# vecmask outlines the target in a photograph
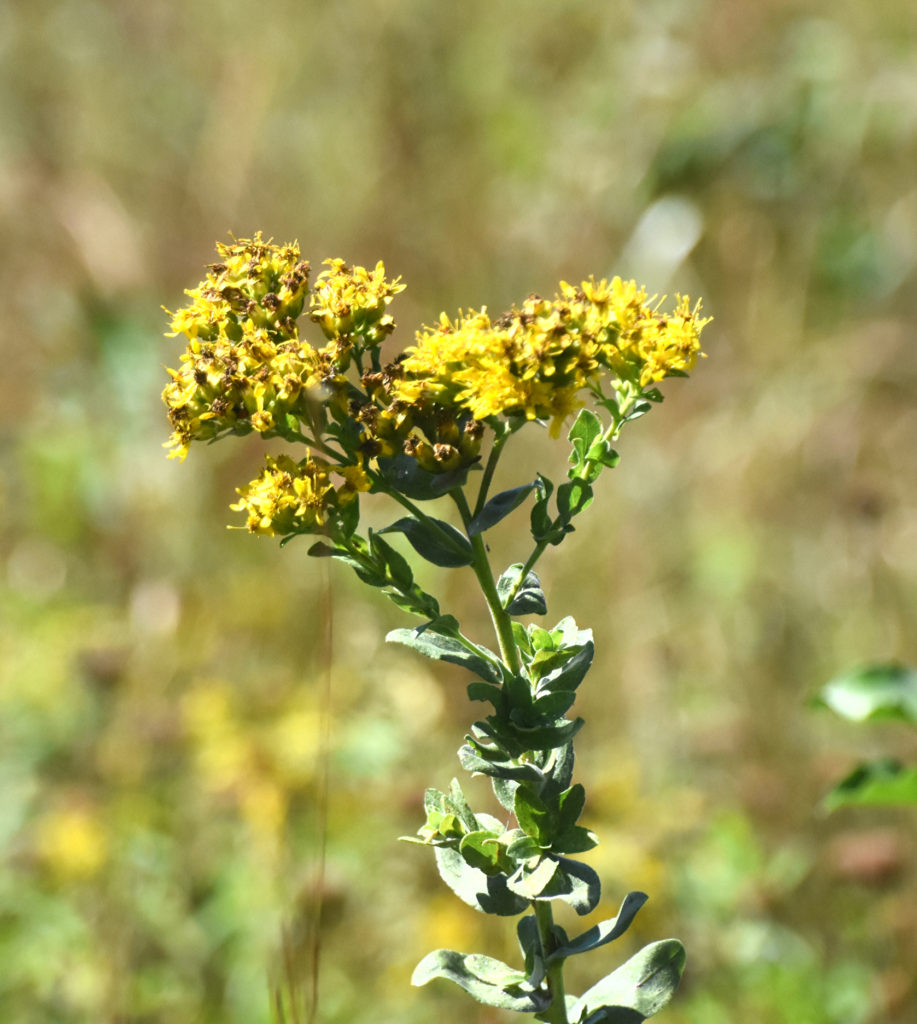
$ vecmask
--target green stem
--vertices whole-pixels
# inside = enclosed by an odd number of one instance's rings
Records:
[[[566,1011],[565,988],[563,974],[564,960],[560,959],[550,964],[547,969],[546,980],[552,999],[550,1007],[542,1013],[541,1019],[550,1024],[569,1024]],[[554,924],[551,903],[545,900],[532,902],[543,950],[546,956],[552,952],[555,944],[553,929]]]
[[[475,516],[479,514],[485,505],[488,495],[490,486],[504,445],[514,431],[512,427],[504,424],[504,432],[496,436],[493,442],[483,474],[473,514]]]
[[[512,631],[512,620],[501,604],[497,591],[496,584],[482,537],[478,534],[469,537],[473,553],[471,567],[475,574],[487,603],[499,644],[500,653],[507,667],[514,673],[521,671],[521,662]],[[458,488],[449,492],[457,506],[467,533],[468,527],[473,517],[463,490]]]

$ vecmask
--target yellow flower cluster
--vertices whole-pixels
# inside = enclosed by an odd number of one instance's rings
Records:
[[[360,465],[337,467],[309,456],[298,463],[284,454],[275,459],[267,456],[265,468],[257,479],[237,491],[240,500],[231,506],[233,510],[247,513],[247,527],[250,532],[269,536],[320,531],[326,526],[329,510],[344,507],[355,499],[358,493],[369,489],[371,482]],[[341,475],[345,481],[336,489],[331,479],[332,472]]]
[[[379,344],[395,327],[394,319],[385,311],[394,296],[406,287],[397,277],[393,282],[386,279],[384,265],[380,260],[372,272],[362,267],[349,267],[342,259],[328,259],[323,262],[329,269],[322,272],[316,280],[310,300],[310,318],[319,325],[327,338],[333,341],[359,336],[367,347]]]
[[[674,313],[663,314],[633,281],[589,279],[576,286],[563,282],[553,301],[534,296],[495,320],[483,308],[420,330],[412,346],[392,363],[383,364],[379,346],[395,327],[388,305],[404,287],[399,278],[388,280],[381,261],[371,270],[330,258],[309,292],[309,266],[295,244],[276,246],[258,236],[217,245],[220,258],[198,287],[187,292],[191,304],[171,315],[171,335],[184,334],[188,346],[163,393],[172,425],[170,456],[184,458],[192,442],[251,432],[309,443],[330,461],[310,457],[298,463],[284,456],[270,461],[261,476],[241,490],[236,509],[247,512],[250,531],[282,534],[325,529],[329,511],[346,507],[359,490],[369,490],[383,459],[406,455],[430,473],[449,473],[477,462],[485,427],[498,428],[499,417],[552,421],[553,432],[582,404],[584,390],[602,399],[601,376],[611,373],[613,389],[625,384],[631,395],[670,375],[690,372],[700,352],[701,310],[679,295]],[[309,296],[308,317],[320,327],[326,344],[316,348],[300,336],[297,324]],[[346,482],[336,490],[329,477],[336,471]]]
[[[405,286],[386,280],[381,262],[371,273],[362,267],[349,267],[341,260],[326,261],[331,266],[319,276],[311,300],[311,315],[331,341],[319,350],[299,337],[297,325],[308,291],[309,263],[301,260],[297,245],[275,246],[258,236],[217,246],[221,261],[209,267],[206,280],[187,293],[192,304],[171,315],[171,337],[183,333],[189,342],[178,370],[168,370],[170,381],[163,393],[173,430],[169,443],[172,457],[184,458],[192,441],[211,440],[223,434],[256,431],[266,437],[291,435],[299,423],[311,421],[311,407],[323,400],[317,389],[340,391],[340,375],[348,366],[354,345],[362,349],[376,345],[395,326],[385,309],[393,296]]]
[[[439,404],[465,407],[478,420],[496,416],[524,415],[528,419],[550,418],[559,424],[579,405],[578,393],[593,384],[603,367],[643,388],[674,373],[688,372],[693,367],[700,350],[699,334],[707,321],[699,318],[699,304],[691,310],[689,300],[680,298],[676,314],[664,315],[647,306],[647,294],[634,283],[615,278],[611,282],[588,280],[577,287],[561,282],[561,294],[552,303],[535,295],[494,322],[483,309],[451,321],[443,314],[438,328],[421,331],[401,366],[406,378],[396,388],[397,397],[411,403],[426,393]]]

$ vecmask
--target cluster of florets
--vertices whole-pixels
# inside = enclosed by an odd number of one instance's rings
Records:
[[[184,334],[188,346],[163,393],[173,430],[168,444],[174,457],[184,458],[192,442],[251,432],[307,444],[322,455],[295,462],[286,456],[270,461],[260,477],[241,490],[236,508],[247,512],[249,529],[259,533],[322,532],[332,511],[348,506],[359,491],[381,486],[385,461],[405,456],[426,474],[456,473],[478,461],[485,429],[499,430],[501,421],[550,420],[556,428],[583,403],[584,392],[603,398],[602,377],[611,375],[611,387],[645,388],[667,376],[691,371],[700,351],[700,307],[679,296],[675,313],[665,315],[649,305],[645,290],[619,279],[562,284],[554,301],[534,296],[495,320],[483,309],[418,330],[414,344],[393,361],[383,363],[380,345],[396,327],[388,306],[405,285],[387,278],[381,261],[371,270],[332,258],[309,291],[309,267],[295,244],[275,246],[258,235],[217,246],[220,258],[197,288],[187,291],[192,303],[170,316],[171,336]],[[321,329],[325,343],[317,347],[301,337],[298,324],[309,298],[308,317]],[[337,489],[329,479],[335,472],[345,483]]]
[[[561,281],[560,294],[552,302],[535,295],[494,321],[484,309],[451,320],[443,313],[438,327],[421,330],[402,364],[407,379],[398,388],[399,397],[412,401],[426,393],[442,404],[464,407],[476,418],[523,416],[528,419],[551,419],[558,425],[582,404],[581,392],[598,389],[603,370],[642,388],[673,374],[684,374],[692,369],[700,352],[699,335],[706,321],[699,317],[699,304],[692,309],[688,299],[679,297],[676,313],[666,316],[647,306],[647,292],[616,277],[611,282],[589,280],[576,287]]]

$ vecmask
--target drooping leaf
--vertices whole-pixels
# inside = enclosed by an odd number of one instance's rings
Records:
[[[434,852],[440,876],[458,897],[468,905],[482,912],[499,916],[515,916],[525,911],[528,905],[526,900],[508,889],[506,876],[501,874],[488,874],[468,864],[459,852],[445,847],[437,847]]]
[[[440,660],[459,665],[493,683],[500,683],[501,677],[496,656],[479,645],[468,646],[470,642],[463,643],[453,637],[445,636],[430,629],[415,629],[399,628],[388,633],[385,641],[403,644],[434,660]]]
[[[557,869],[549,885],[544,888],[539,898],[544,899],[560,899],[568,904],[581,916],[590,913],[597,905],[601,896],[601,885],[599,877],[593,869],[581,862],[564,856],[552,855],[557,864]]]
[[[895,758],[882,758],[859,765],[823,798],[822,805],[826,811],[832,811],[840,807],[861,805],[887,806],[917,804],[917,768],[906,766]]]
[[[417,552],[428,561],[440,567],[455,568],[469,565],[473,560],[473,552],[467,537],[450,524],[436,519],[419,520],[412,517],[404,517],[377,533],[402,533]]]
[[[545,1008],[549,999],[547,995],[533,988],[527,981],[526,974],[496,959],[479,954],[463,954],[452,950],[440,949],[427,955],[415,968],[411,979],[412,985],[421,986],[436,978],[444,978],[457,984],[479,1002],[494,1007],[521,1012],[532,1013]]]
[[[432,473],[422,468],[414,458],[406,454],[402,453],[393,457],[382,457],[378,459],[379,472],[384,481],[393,489],[413,500],[430,500],[441,497],[450,490],[463,485],[467,476],[468,466],[446,473]]]
[[[479,513],[473,517],[468,526],[469,537],[479,535],[494,526],[519,506],[538,485],[534,483],[524,485],[501,492],[489,499]]]
[[[871,720],[892,719],[904,721],[917,725],[917,670],[896,664],[869,666],[846,673],[829,682],[820,692],[819,697],[824,704],[843,717],[856,722]]]
[[[644,893],[635,890],[625,897],[615,918],[602,922],[554,950],[548,958],[548,962],[587,952],[614,940],[624,934],[649,897]]]
[[[669,1002],[680,980],[685,964],[685,949],[677,939],[667,939],[647,945],[620,967],[593,986],[577,1001],[576,1011],[584,1024],[637,1024],[654,1015]]]

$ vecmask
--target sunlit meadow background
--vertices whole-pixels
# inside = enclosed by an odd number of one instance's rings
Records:
[[[690,950],[687,976],[665,1019],[673,1024],[905,1024],[917,1019],[917,821],[912,811],[817,813],[820,795],[859,755],[913,749],[895,727],[858,729],[807,706],[815,689],[837,671],[878,658],[917,662],[917,10],[911,0],[552,2],[153,2],[9,0],[0,7],[0,278],[3,296],[0,508],[0,1013],[5,1024],[260,1024],[284,1016],[322,1022],[503,1021],[444,983],[413,991],[407,981],[418,957],[439,944],[513,957],[512,927],[466,909],[438,881],[428,852],[394,842],[420,825],[422,788],[447,785],[470,712],[461,675],[384,645],[384,632],[406,620],[343,569],[225,528],[235,488],[255,474],[261,446],[237,439],[194,451],[183,466],[165,460],[164,371],[180,354],[160,306],[177,308],[228,231],[299,241],[315,267],[326,255],[385,265],[409,284],[394,306],[402,345],[441,311],[486,304],[491,311],[588,274],[638,276],[652,292],[701,294],[714,320],[694,379],[668,382],[666,403],[624,433],[620,462],[573,536],[542,563],[552,622],[568,613],[597,632],[597,664],[582,695],[579,776],[588,789],[587,821],[603,839],[590,860],[605,880],[607,912],[633,887],[653,897],[630,936],[571,967],[580,988],[644,941],[678,934]],[[529,427],[506,460],[505,487],[562,470],[563,446]],[[489,627],[468,573],[429,570],[424,578],[482,641]],[[500,567],[528,552],[508,526],[490,540]]]

